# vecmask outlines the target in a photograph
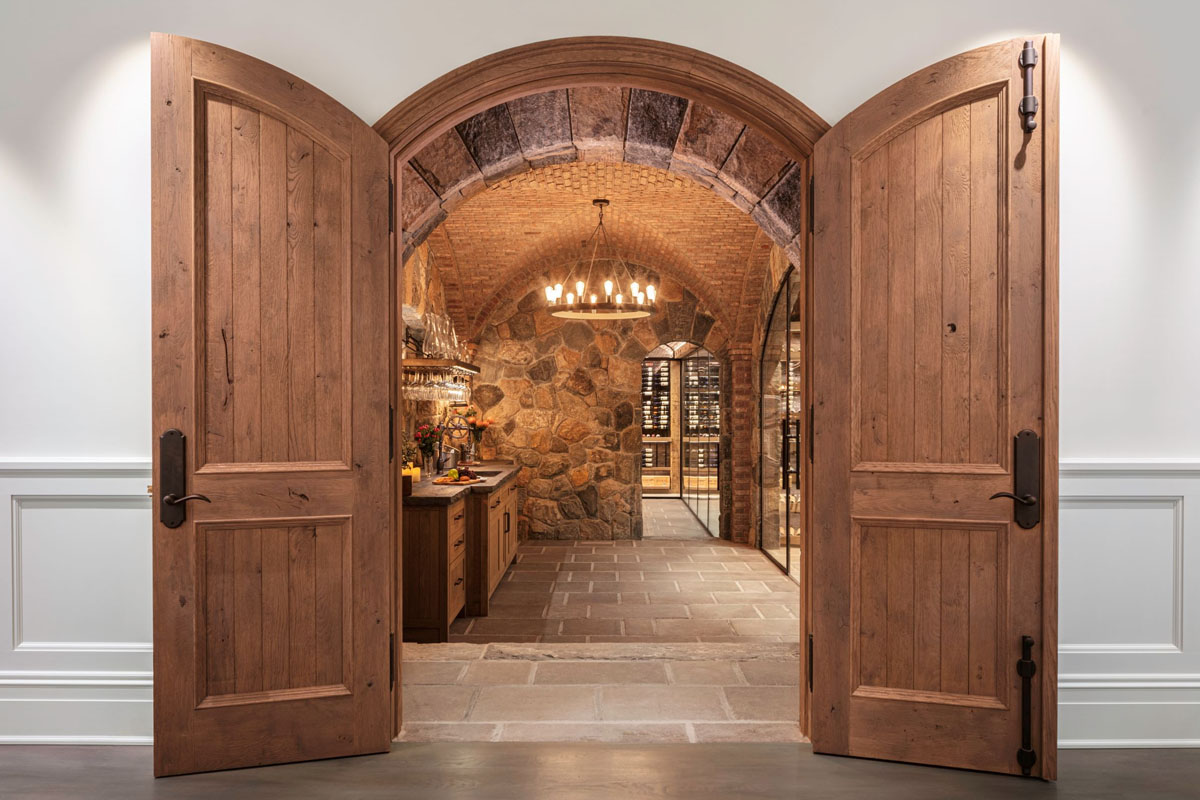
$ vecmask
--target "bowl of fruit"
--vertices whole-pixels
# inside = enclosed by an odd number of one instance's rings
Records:
[[[484,480],[468,467],[461,467],[449,470],[445,476],[439,477],[434,480],[434,484],[447,485],[466,485],[476,483]]]

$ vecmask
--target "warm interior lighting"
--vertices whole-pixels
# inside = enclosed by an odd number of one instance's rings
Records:
[[[615,250],[608,238],[604,223],[604,210],[610,201],[596,198],[592,203],[598,208],[598,220],[596,228],[584,242],[579,256],[569,269],[564,283],[569,285],[573,278],[576,292],[567,294],[563,303],[563,283],[546,284],[545,292],[551,315],[558,317],[580,319],[621,319],[646,317],[655,311],[655,288],[651,283],[644,287],[634,279],[628,264]],[[590,293],[590,304],[585,306],[586,287],[593,284],[591,280],[598,263],[603,270],[606,263],[613,272],[599,282],[604,291],[603,300],[595,293]],[[576,275],[586,269],[586,273],[581,278]],[[577,297],[580,305],[574,306]]]

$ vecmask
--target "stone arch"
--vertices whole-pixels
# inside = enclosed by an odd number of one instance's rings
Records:
[[[482,111],[445,130],[397,166],[401,185],[402,257],[419,244],[463,201],[507,178],[545,166],[576,161],[620,161],[667,170],[695,181],[747,213],[788,255],[799,261],[807,205],[807,167],[804,158],[795,158],[755,128],[707,104],[681,96],[626,86],[578,86],[521,96]]]

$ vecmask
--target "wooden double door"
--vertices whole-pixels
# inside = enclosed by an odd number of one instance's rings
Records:
[[[811,158],[813,223],[810,242],[814,451],[809,569],[812,588],[811,738],[817,751],[1018,773],[1055,776],[1057,115],[1057,38],[1032,38],[1040,58],[1025,92],[1020,39],[958,55],[900,82],[844,118],[818,142]],[[388,147],[381,137],[330,97],[277,68],[221,47],[169,35],[152,37],[153,411],[156,438],[154,551],[155,771],[161,775],[387,751],[397,688],[388,639],[395,632],[393,476],[389,468],[390,314]],[[1019,107],[1026,93],[1041,101],[1032,130]]]

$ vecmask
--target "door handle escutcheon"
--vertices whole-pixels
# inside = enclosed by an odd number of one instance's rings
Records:
[[[179,497],[173,494],[165,494],[162,499],[163,503],[170,505],[176,505],[195,500],[211,503],[212,501],[207,496],[200,494],[192,494]]]
[[[1040,501],[1042,474],[1042,461],[1040,437],[1034,430],[1023,429],[1013,438],[1012,476],[1013,484],[1012,491],[995,492],[989,499],[1009,499],[1014,501],[1013,514],[1014,522],[1023,529],[1033,528],[1040,523]]]
[[[1010,492],[997,492],[988,499],[996,499],[1007,498],[1026,506],[1032,506],[1037,504],[1038,500],[1035,496],[1028,494],[1022,496],[1018,496]]]

